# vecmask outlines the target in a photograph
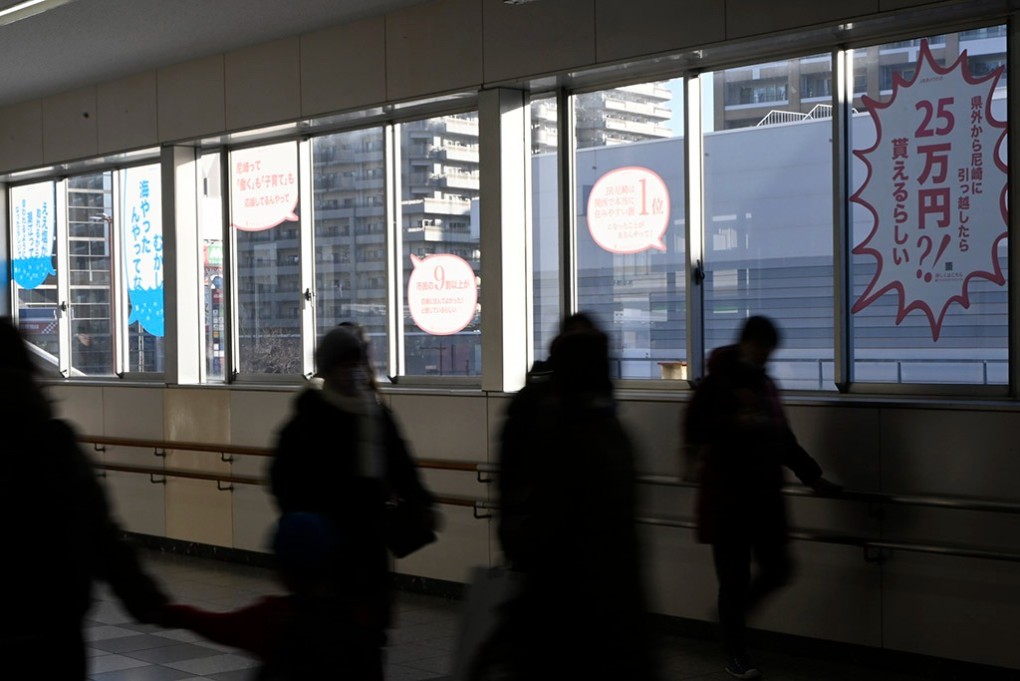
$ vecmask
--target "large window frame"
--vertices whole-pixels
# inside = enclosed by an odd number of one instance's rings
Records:
[[[982,31],[1007,24],[1006,61],[1011,70],[1017,67],[1012,11],[974,21],[961,10],[936,13],[919,11],[903,20],[902,30],[892,34],[879,22],[850,25],[809,31],[598,68],[518,85],[523,96],[490,95],[493,90],[459,93],[426,101],[404,103],[195,141],[198,148],[223,154],[222,169],[228,170],[230,152],[261,145],[293,142],[298,151],[300,231],[299,293],[300,369],[282,374],[239,371],[237,249],[229,229],[229,208],[223,210],[226,307],[227,362],[223,383],[233,384],[300,383],[314,373],[313,352],[317,334],[315,296],[313,169],[310,150],[313,137],[375,127],[382,129],[386,156],[384,205],[386,210],[384,250],[387,309],[386,372],[398,386],[479,387],[486,391],[513,391],[521,386],[530,361],[545,352],[535,341],[534,309],[517,317],[519,328],[506,329],[496,310],[513,286],[506,270],[532,262],[530,197],[506,183],[518,153],[526,158],[531,143],[528,110],[532,98],[554,97],[558,107],[558,227],[560,310],[564,315],[577,310],[576,209],[574,119],[569,98],[587,92],[675,78],[684,79],[684,149],[675,161],[683,168],[686,297],[672,302],[686,310],[687,380],[620,379],[619,388],[668,392],[688,389],[703,375],[706,352],[703,278],[705,269],[704,157],[701,80],[709,72],[825,54],[831,59],[831,132],[834,314],[832,383],[840,394],[1015,398],[1020,381],[1017,295],[1008,285],[1008,380],[1005,384],[951,383],[887,383],[855,381],[853,366],[852,234],[850,213],[852,142],[850,127],[855,86],[852,51],[968,31]],[[402,161],[398,133],[404,122],[478,111],[481,166],[497,171],[481,175],[483,249],[496,247],[492,258],[480,299],[495,322],[481,333],[482,358],[480,376],[408,375],[405,351],[406,269],[402,235],[400,174]],[[9,188],[40,181],[63,182],[67,172],[114,172],[136,162],[112,157],[6,176]],[[510,248],[511,235],[492,224],[507,225],[508,203],[521,200],[527,245],[518,252]],[[61,316],[59,363],[67,377],[70,330]],[[114,377],[153,380],[158,374],[127,375],[121,351]],[[171,314],[201,314],[195,303],[175,301]],[[1007,125],[1020,108],[1018,94],[1009,95]],[[1007,263],[1015,262],[1020,247],[1009,242]],[[166,352],[180,351],[180,338],[170,341]],[[1019,182],[1010,175],[1008,195],[1014,195]],[[126,320],[117,320],[118,338],[125,335]],[[527,184],[531,170],[520,168],[521,182]],[[531,283],[525,285],[524,299],[533,300]],[[826,101],[826,96],[811,96],[811,103]],[[795,390],[810,395],[821,395],[818,390]],[[203,374],[198,383],[217,382]],[[529,269],[520,281],[527,282],[533,276]],[[230,192],[224,191],[223,202],[229,206]],[[10,304],[16,307],[14,286]]]
[[[14,316],[31,341],[43,375],[86,381],[134,380],[155,381],[164,379],[167,346],[163,336],[150,334],[139,320],[131,281],[141,286],[140,269],[131,265],[143,249],[163,267],[162,221],[154,217],[162,211],[159,188],[153,188],[150,203],[147,186],[143,216],[136,200],[128,207],[127,179],[135,170],[148,171],[143,181],[146,186],[159,175],[157,152],[148,150],[113,158],[99,164],[69,164],[65,173],[56,176],[42,172],[19,173],[8,186],[8,252],[12,253],[16,206],[12,198],[24,188],[48,187],[53,221],[52,252],[43,257],[51,264],[53,272],[36,288],[51,291],[51,302],[22,304],[21,292],[29,291],[10,278],[10,305]],[[162,327],[165,308],[161,300],[150,297],[147,324]],[[153,370],[140,370],[141,355],[131,349],[144,336],[152,354]],[[83,288],[81,270],[71,270],[72,258],[98,259],[100,268],[87,267],[88,286]],[[102,196],[101,205],[79,204],[69,198],[72,194],[84,192]],[[74,189],[73,183],[98,179],[100,189]],[[88,300],[85,288],[100,292],[98,301]],[[100,317],[84,308],[97,305],[106,310]],[[77,233],[71,233],[72,210],[76,211]],[[134,243],[126,230],[134,229],[139,235]],[[150,233],[149,218],[161,231]],[[102,363],[90,368],[92,360]]]

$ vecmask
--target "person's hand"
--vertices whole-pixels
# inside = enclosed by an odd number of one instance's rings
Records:
[[[827,496],[835,495],[839,493],[843,490],[843,486],[832,482],[823,476],[818,478],[809,485],[817,494]]]

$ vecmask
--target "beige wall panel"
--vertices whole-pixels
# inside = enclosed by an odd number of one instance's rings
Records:
[[[279,430],[290,416],[297,391],[267,391],[235,390],[230,392],[230,410],[231,414],[230,435],[230,442],[239,445],[273,448]]]
[[[42,102],[37,100],[0,109],[0,171],[5,171],[41,165],[43,161]]]
[[[796,571],[790,584],[764,603],[762,609],[749,618],[749,626],[796,635],[875,647],[882,646],[882,570],[878,565],[864,561],[861,548],[809,542],[791,542],[790,548]]]
[[[488,500],[492,485],[478,481],[477,476],[474,472],[439,470],[422,468],[420,472],[423,482],[430,491],[439,496],[448,496],[463,497],[480,500]],[[440,507],[441,512],[446,510],[450,507],[445,505]]]
[[[715,620],[716,585],[710,546],[694,543],[692,531],[685,529],[665,527],[639,526],[644,567],[651,611],[657,613],[700,620]]]
[[[386,97],[385,46],[385,19],[378,17],[302,35],[300,41],[301,110],[303,117],[381,103]]]
[[[148,475],[111,471],[106,473],[105,487],[113,515],[118,521],[123,529],[132,532],[160,537],[165,536],[165,485],[152,483]]]
[[[634,443],[635,449],[635,466],[638,473],[677,476],[682,473],[681,462],[679,429],[682,422],[683,408],[687,404],[665,401],[620,401],[619,414]]]
[[[886,647],[892,650],[906,651],[983,664],[1020,669],[1020,648],[1016,644],[1016,623],[1020,617],[1020,574],[1012,562],[980,561],[942,556],[897,552],[885,564],[885,582],[883,632]]]
[[[818,461],[826,476],[850,489],[865,491],[877,491],[881,483],[880,434],[880,410],[875,408],[850,408],[794,405],[787,403],[787,415],[791,426],[801,445]],[[791,474],[787,476],[790,482],[796,482],[796,478]]]
[[[45,385],[44,390],[51,399],[56,415],[69,421],[81,435],[90,435],[119,434],[119,429],[108,433],[104,431],[105,426],[104,413],[104,388],[96,386],[74,386],[62,384]]]
[[[164,397],[166,393],[162,388],[148,388],[103,387],[103,401],[104,417],[102,434],[115,434],[119,437],[160,440],[164,439]]]
[[[158,142],[156,71],[150,71],[99,85],[97,90],[98,128],[98,151],[102,153],[126,150],[149,146],[155,146]]]
[[[468,581],[471,568],[478,565],[488,566],[490,559],[488,547],[489,521],[475,518],[471,509],[458,507],[443,507],[444,527],[436,542],[403,559],[395,561],[394,572],[463,583]]]
[[[183,140],[204,135],[221,132],[225,129],[224,62],[223,54],[158,69],[157,76],[158,132],[160,142]]]
[[[229,130],[241,129],[298,118],[301,114],[300,95],[300,44],[297,36],[237,50],[225,56],[225,79],[226,125]]]
[[[483,79],[481,0],[435,0],[386,15],[386,53],[387,99],[398,100],[429,94],[479,86]]]
[[[674,0],[668,3],[657,0],[595,0],[597,61],[604,62],[625,59],[720,41],[725,38],[725,4],[716,0]]]
[[[218,490],[216,481],[197,480],[168,477],[166,485],[167,511],[167,537],[230,547],[232,540],[232,509],[231,492]],[[228,391],[193,389],[166,390],[164,411],[166,439],[190,442],[229,443],[230,427],[229,395]],[[219,455],[213,452],[174,450],[167,450],[166,468],[210,473],[230,474],[230,464],[221,461]]]
[[[235,485],[232,495],[233,511],[233,548],[267,553],[271,552],[269,537],[275,525],[278,514],[271,497],[263,486]]]
[[[815,0],[777,0],[768,3],[757,0],[725,0],[726,24],[726,38],[731,39],[791,29],[848,18],[864,16],[878,11],[879,0],[847,0],[843,2],[819,2]]]
[[[166,439],[172,441],[215,443],[230,443],[230,395],[228,391],[196,388],[165,390],[164,414]]]
[[[98,150],[97,135],[97,90],[95,86],[90,86],[43,99],[42,105],[43,119],[43,155],[45,164],[87,157],[96,155]]]
[[[483,0],[484,62],[484,78],[486,82],[498,81],[567,69],[595,63],[595,16],[593,0],[561,0],[551,3],[540,2],[521,5],[507,5],[501,0]]]
[[[488,434],[489,446],[486,461],[494,464],[498,463],[499,449],[499,438],[506,419],[506,411],[509,406],[512,398],[508,396],[506,397],[495,397],[487,399],[488,425]]]
[[[412,455],[419,458],[476,461],[484,460],[487,446],[486,411],[486,400],[482,397],[431,395],[393,395],[390,400],[401,430],[412,446]]]
[[[232,546],[232,492],[219,490],[215,481],[196,480],[168,477],[166,481],[166,534],[168,538],[226,547]],[[170,464],[168,456],[168,468]]]
[[[882,474],[885,491],[905,494],[956,495],[1016,499],[1016,480],[1020,479],[1020,457],[1016,456],[1016,436],[1018,416],[1010,412],[916,409],[889,409],[882,412]]]

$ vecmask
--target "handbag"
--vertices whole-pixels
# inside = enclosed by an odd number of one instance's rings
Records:
[[[501,608],[519,594],[521,587],[521,575],[501,566],[491,567],[476,566],[472,571],[464,603],[455,650],[451,681],[481,681],[492,678],[503,678],[513,651],[506,647],[508,643],[503,634]]]
[[[399,496],[389,498],[385,506],[383,531],[386,544],[395,558],[403,558],[436,541],[437,537],[434,529],[435,519],[431,508],[424,504],[410,502]]]

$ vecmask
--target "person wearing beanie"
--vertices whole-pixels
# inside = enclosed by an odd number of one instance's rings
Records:
[[[329,520],[344,539],[344,559],[330,565],[330,578],[338,595],[364,614],[373,637],[375,660],[366,680],[381,681],[383,672],[383,650],[392,616],[390,576],[390,549],[387,543],[387,508],[396,499],[419,510],[430,524],[429,533],[435,528],[434,496],[425,488],[406,442],[390,409],[378,399],[370,379],[368,349],[357,326],[345,324],[331,328],[320,340],[315,350],[316,374],[322,385],[311,385],[295,397],[292,413],[279,432],[269,472],[270,489],[280,513],[309,512],[320,514]]]

